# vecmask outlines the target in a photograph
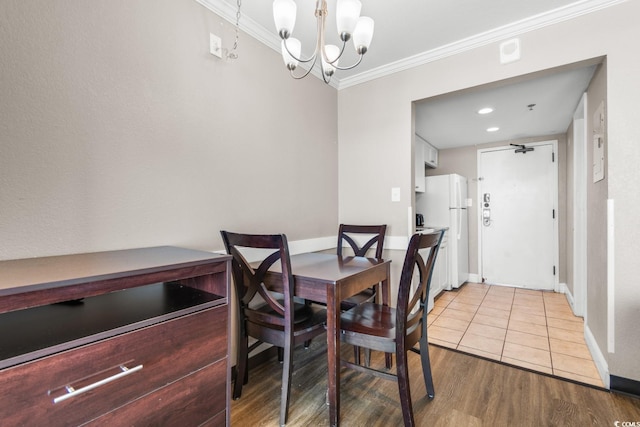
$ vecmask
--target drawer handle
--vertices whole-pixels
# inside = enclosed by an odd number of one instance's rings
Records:
[[[109,377],[103,379],[78,389],[74,389],[70,384],[65,387],[68,393],[53,399],[53,403],[56,404],[63,401],[91,390],[131,374],[143,369],[143,365],[139,365],[129,369],[126,366],[120,365],[121,372]]]

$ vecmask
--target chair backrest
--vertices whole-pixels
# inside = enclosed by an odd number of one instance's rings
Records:
[[[383,246],[386,229],[386,225],[352,225],[340,224],[338,236],[337,255],[342,256],[343,242],[346,241],[353,250],[355,256],[366,256],[367,252],[375,245],[375,258],[382,259]],[[349,234],[362,234],[375,235],[362,245],[361,245],[353,238]]]
[[[396,337],[399,343],[403,334],[406,339],[408,346],[412,346],[426,331],[426,310],[431,280],[437,254],[445,231],[441,230],[433,233],[425,234],[414,234],[409,243],[402,270],[399,287],[396,314]],[[418,270],[417,283],[413,283],[414,274],[416,266]],[[420,252],[426,253],[426,249],[430,249],[426,260]]]
[[[285,234],[271,235],[261,235],[243,234],[221,231],[222,237],[227,253],[232,256],[232,271],[238,302],[247,315],[253,320],[265,323],[275,324],[291,328],[293,316],[291,312],[293,305],[293,287],[294,283],[287,240]],[[265,274],[279,259],[282,275],[282,294],[285,298],[281,303],[271,291],[265,287],[264,280]],[[252,267],[252,264],[240,250],[247,249],[275,250],[273,252],[267,251],[252,251],[252,255],[259,252],[261,261],[257,268]],[[264,310],[252,310],[250,304],[258,295],[276,313],[270,313]]]

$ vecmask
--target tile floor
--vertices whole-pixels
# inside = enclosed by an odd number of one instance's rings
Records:
[[[557,376],[597,386],[604,387],[584,339],[583,319],[573,315],[565,296],[557,293],[472,283],[468,283],[455,291],[445,291],[436,297],[434,309],[429,313],[429,342],[435,344]]]

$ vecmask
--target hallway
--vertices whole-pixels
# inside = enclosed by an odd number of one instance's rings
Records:
[[[557,293],[472,283],[467,283],[458,290],[442,292],[436,299],[434,308],[429,314],[429,325],[428,334],[430,343],[499,361],[512,365],[600,387],[604,387],[585,341],[582,318],[574,316],[565,296]]]

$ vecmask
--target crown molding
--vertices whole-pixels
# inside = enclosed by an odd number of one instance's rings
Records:
[[[339,90],[363,83],[432,62],[486,45],[506,39],[551,25],[565,21],[621,3],[629,0],[583,0],[572,4],[534,16],[445,45],[365,72],[341,79],[338,86]]]
[[[329,84],[339,90],[363,83],[432,62],[476,48],[571,19],[622,3],[629,0],[581,0],[574,3],[515,22],[406,58],[352,76],[339,79],[334,76]],[[280,39],[274,31],[267,30],[249,17],[242,15],[240,21],[240,29],[280,54]],[[236,8],[221,0],[194,0],[235,25],[236,15]],[[315,77],[323,79],[317,66],[312,72]]]

